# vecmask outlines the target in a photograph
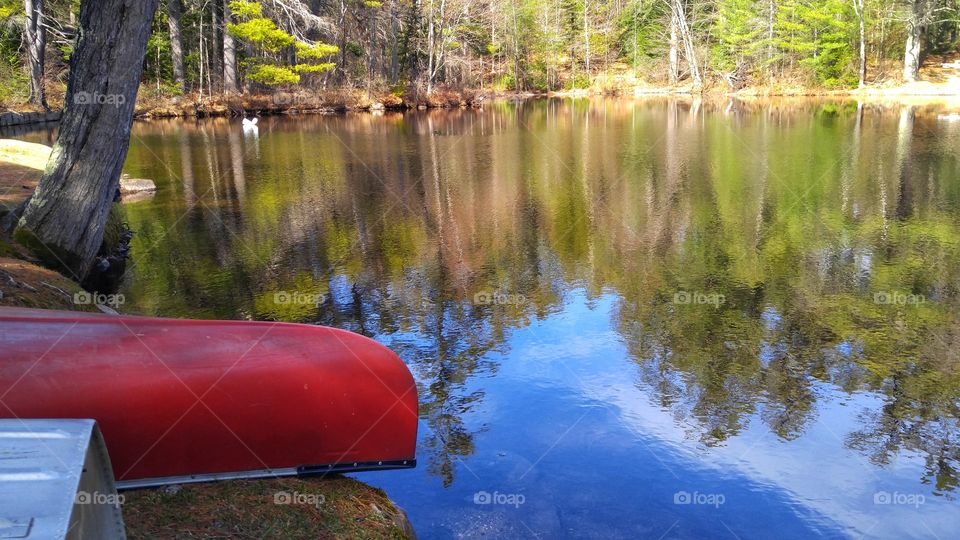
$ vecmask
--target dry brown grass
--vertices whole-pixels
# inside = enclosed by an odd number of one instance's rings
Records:
[[[124,492],[123,516],[130,539],[293,538],[330,539],[338,538],[365,539],[400,539],[413,537],[404,513],[394,506],[384,492],[349,478],[337,476],[327,479],[304,479],[298,478],[230,481],[179,486],[178,490],[137,490]],[[277,504],[291,499],[294,504]]]

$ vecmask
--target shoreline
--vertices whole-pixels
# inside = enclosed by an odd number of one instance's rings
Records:
[[[277,93],[269,94],[240,94],[229,96],[217,96],[205,102],[190,101],[187,97],[175,99],[158,107],[138,106],[136,119],[229,117],[253,114],[267,115],[284,114],[335,114],[355,112],[381,113],[442,109],[482,109],[485,103],[557,98],[593,98],[602,97],[632,99],[655,97],[668,97],[692,99],[783,99],[798,98],[859,100],[871,102],[901,102],[905,104],[939,104],[955,105],[960,111],[960,76],[954,84],[936,84],[925,81],[903,85],[868,86],[851,89],[830,89],[806,87],[783,88],[773,87],[749,87],[734,91],[717,87],[712,87],[696,90],[688,86],[666,87],[637,86],[607,89],[598,88],[539,92],[490,91],[479,89],[442,89],[431,94],[418,96],[372,95],[360,94],[346,97],[342,94]]]
[[[552,91],[494,91],[479,89],[436,89],[433,93],[416,95],[370,94],[360,91],[338,90],[323,92],[277,92],[266,94],[236,94],[208,96],[191,95],[177,96],[153,96],[142,90],[135,112],[135,119],[197,118],[238,117],[254,115],[340,114],[354,112],[381,113],[441,109],[480,109],[488,102],[559,98],[589,98],[604,97],[630,99],[665,97],[693,99],[786,99],[795,98],[857,100],[871,102],[898,102],[910,105],[934,104],[953,105],[960,111],[960,76],[941,83],[926,81],[895,85],[874,85],[850,89],[832,89],[809,87],[748,87],[733,91],[715,85],[697,89],[690,86],[633,86]],[[0,111],[0,128],[49,123],[60,114],[56,109],[44,113],[26,109]]]

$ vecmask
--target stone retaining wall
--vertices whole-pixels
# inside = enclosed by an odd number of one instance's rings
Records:
[[[50,122],[59,122],[61,115],[61,111],[54,111],[50,112],[10,112],[0,113],[0,127],[1,127]]]

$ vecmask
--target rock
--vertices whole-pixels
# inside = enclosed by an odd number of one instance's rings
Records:
[[[381,111],[385,109],[384,104],[379,102],[374,103],[370,105],[370,110],[373,111]]]
[[[9,139],[0,139],[0,161],[34,169],[40,171],[44,170],[49,157],[52,151],[52,147],[41,144]]]
[[[120,183],[120,190],[121,194],[147,192],[156,190],[156,185],[152,180],[146,179],[131,178],[125,174],[121,176]]]

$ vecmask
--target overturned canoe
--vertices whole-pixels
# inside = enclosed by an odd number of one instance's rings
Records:
[[[327,327],[282,323],[234,321],[202,321],[104,315],[0,307],[0,418],[92,418],[99,422],[119,486],[132,487],[225,478],[303,474],[414,467],[417,424],[417,389],[408,369],[391,350],[363,336]]]

